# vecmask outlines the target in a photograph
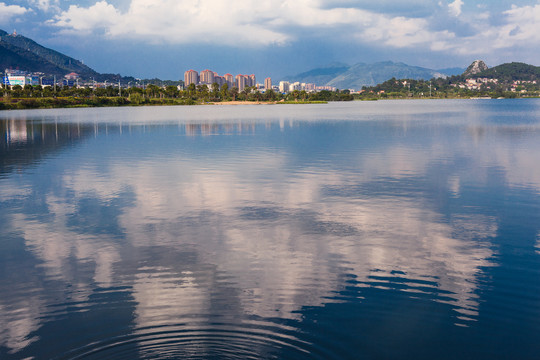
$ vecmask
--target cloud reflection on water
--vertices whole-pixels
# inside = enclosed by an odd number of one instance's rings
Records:
[[[401,291],[434,293],[433,300],[450,304],[463,321],[474,320],[479,307],[478,280],[485,268],[496,265],[491,259],[496,253],[489,239],[495,237],[498,229],[497,218],[481,213],[453,213],[447,218],[432,205],[426,189],[421,197],[411,195],[401,182],[424,178],[435,163],[453,160],[445,144],[435,144],[427,151],[414,144],[390,144],[370,153],[351,154],[345,169],[315,163],[297,167],[291,165],[291,155],[285,148],[271,149],[260,146],[248,150],[239,148],[214,158],[173,154],[157,151],[158,157],[125,159],[125,154],[105,158],[106,167],[98,168],[86,162],[53,175],[58,183],[42,194],[48,213],[47,220],[39,219],[21,210],[10,215],[12,231],[21,234],[27,248],[40,262],[47,277],[73,286],[72,299],[84,304],[96,287],[129,286],[134,299],[137,328],[176,323],[194,316],[209,317],[214,310],[213,304],[226,298],[232,316],[254,315],[263,318],[300,319],[301,308],[343,300],[336,296],[346,286],[342,275],[352,275],[359,286],[389,288],[394,278],[401,278],[406,285]],[[497,153],[477,141],[457,143],[458,154],[475,151],[469,166],[480,172],[491,166],[501,167],[510,184],[527,184],[540,190],[540,173],[531,166],[534,156],[530,151],[502,146]],[[27,346],[51,304],[43,294],[47,289],[36,289],[37,296],[26,301],[0,302],[2,331],[0,342],[15,351]],[[127,193],[132,200],[119,202],[112,218],[121,233],[93,233],[79,222],[84,218],[91,224],[97,213],[81,213],[83,202],[90,198],[100,207],[109,208]],[[5,202],[33,196],[21,184],[7,177],[0,189],[0,200]],[[459,197],[468,178],[461,169],[450,169],[443,184],[450,196]],[[374,193],[364,191],[382,179],[392,179],[397,187]],[[191,135],[216,133],[211,127],[188,124],[184,133]],[[75,270],[73,265],[91,267],[91,276]],[[264,131],[252,124],[246,127],[251,132]],[[227,128],[226,134],[239,134]]]

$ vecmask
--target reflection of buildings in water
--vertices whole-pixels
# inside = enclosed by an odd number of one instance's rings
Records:
[[[26,120],[6,120],[6,140],[8,144],[20,142],[27,142],[27,127]]]
[[[220,123],[185,123],[185,131],[186,135],[191,136],[196,136],[200,135],[204,136],[220,134],[242,134],[244,133],[255,134],[256,124],[253,122],[236,121],[238,122]]]
[[[60,142],[64,142],[69,139],[71,140],[78,139],[86,133],[90,132],[90,125],[81,126],[79,123],[61,123],[36,120],[14,119],[8,119],[4,121],[0,120],[0,131],[4,133],[3,137],[8,145],[12,145],[22,143],[26,143],[29,145],[41,145]]]

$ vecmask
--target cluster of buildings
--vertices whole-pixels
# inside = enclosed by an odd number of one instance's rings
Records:
[[[43,73],[37,72],[29,72],[11,69],[5,69],[1,83],[2,87],[19,85],[23,87],[26,85],[35,85],[48,86],[61,85],[73,86],[77,85],[79,77],[78,73],[72,73],[65,75],[63,79],[61,79],[57,82],[55,76],[47,76]]]
[[[483,87],[488,87],[488,88],[492,85],[497,85],[499,81],[497,80],[499,79],[477,78],[467,78],[464,83],[454,84],[452,84],[452,86],[462,88],[460,89],[476,90],[480,90],[482,86]]]
[[[207,69],[199,74],[196,70],[189,70],[184,73],[184,86],[186,87],[192,84],[198,85],[203,84],[210,85],[217,83],[220,87],[227,83],[229,88],[236,87],[239,91],[243,91],[246,87],[262,87],[262,85],[256,83],[256,78],[254,74],[250,75],[237,74],[234,78],[232,74],[228,73],[222,76],[217,73]],[[265,88],[272,88],[271,78],[265,78]]]
[[[278,89],[281,93],[288,93],[296,90],[301,91],[312,92],[316,92],[324,90],[335,91],[337,88],[330,86],[318,86],[312,83],[303,83],[297,82],[291,83],[287,81],[280,81]]]
[[[263,92],[270,89],[284,94],[295,91],[317,92],[323,90],[335,91],[336,87],[326,86],[320,86],[310,83],[305,83],[284,81],[280,81],[278,86],[273,86],[271,77],[266,77],[263,84],[257,83],[256,78],[254,74],[248,75],[239,74],[235,76],[228,73],[221,76],[217,73],[207,69],[199,73],[194,70],[189,70],[184,73],[184,88],[187,88],[190,84],[211,86],[216,82],[220,88],[225,84],[230,88],[236,87],[240,92],[250,87],[255,88]],[[60,79],[56,79],[56,77],[37,72],[32,73],[13,69],[5,69],[0,85],[4,87],[19,85],[23,87],[29,85],[54,86],[55,84],[61,86],[79,87],[79,82],[80,78],[78,74],[73,72]],[[88,87],[107,87],[107,80],[104,84],[93,82],[81,83],[80,85]]]
[[[44,74],[40,73],[29,73],[22,71],[10,69],[5,69],[4,74],[2,78],[2,86],[12,86],[19,85],[24,87],[26,85],[40,85],[40,82]]]
[[[273,86],[271,77],[267,77],[263,84],[256,83],[256,79],[255,75],[245,75],[239,74],[234,77],[228,73],[222,76],[217,73],[207,69],[200,72],[191,69],[184,73],[184,86],[186,87],[191,84],[200,85],[204,84],[210,86],[216,82],[220,87],[225,84],[227,84],[229,88],[236,87],[239,91],[243,91],[246,87],[254,87],[260,90],[265,91],[269,89],[283,93],[288,93],[296,90],[300,91],[313,92],[324,90],[335,91],[336,87],[326,86],[318,86],[314,84],[308,83],[281,81],[279,82],[279,86]]]
[[[452,84],[453,87],[458,87],[462,89],[475,90],[480,90],[483,88],[492,89],[499,84],[499,79],[481,78],[467,78],[464,83]],[[537,85],[537,81],[516,80],[510,83],[503,84],[508,91],[525,93],[528,91],[524,88],[528,85]]]

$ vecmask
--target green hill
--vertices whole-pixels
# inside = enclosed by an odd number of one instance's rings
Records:
[[[519,80],[528,81],[540,80],[540,67],[518,62],[512,62],[499,65],[480,72],[472,76],[474,78],[481,78],[498,79],[506,82]]]
[[[98,76],[98,73],[78,60],[72,58],[54,50],[42,46],[30,39],[20,35],[9,34],[0,29],[0,69],[11,68],[34,72],[42,72],[48,74],[62,76],[73,71],[84,77]]]
[[[33,53],[2,42],[0,42],[0,67],[1,71],[7,68],[12,68],[32,72],[42,72],[48,74],[66,74],[66,72],[62,69],[49,62],[43,61],[43,59]]]

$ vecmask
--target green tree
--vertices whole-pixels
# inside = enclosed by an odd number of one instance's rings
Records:
[[[196,85],[193,83],[192,83],[188,85],[187,89],[189,96],[194,97],[196,96]]]
[[[146,94],[151,98],[156,98],[160,93],[160,89],[157,85],[151,84],[149,84],[146,88]]]
[[[220,92],[219,83],[218,85],[215,81],[211,86],[212,89],[211,94],[211,95],[214,100],[218,100],[219,98]]]
[[[229,98],[229,90],[228,92],[229,87],[227,83],[226,83],[222,85],[221,90],[221,96],[222,100],[225,100]]]
[[[233,87],[230,91],[230,96],[232,97],[233,101],[236,101],[236,99],[239,93],[238,94],[238,89],[237,87]]]
[[[207,84],[197,85],[197,94],[198,98],[204,100],[204,101],[208,101],[209,95],[210,94],[209,91]]]
[[[264,96],[265,94],[265,99],[271,101],[275,101],[276,97],[276,95],[274,91],[271,89],[269,89],[265,91]]]
[[[165,93],[168,98],[174,98],[178,97],[179,93],[179,92],[176,86],[171,85],[167,85],[165,89]]]

